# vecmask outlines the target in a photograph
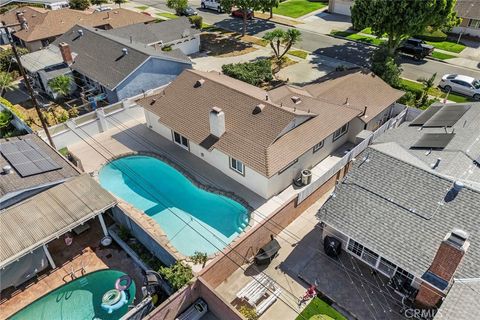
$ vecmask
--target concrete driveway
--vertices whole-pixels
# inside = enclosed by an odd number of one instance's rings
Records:
[[[349,29],[352,25],[350,17],[348,16],[323,12],[321,12],[314,15],[309,16],[301,20],[305,23],[297,26],[298,29],[306,30],[319,33],[326,34],[330,34],[332,30],[341,30],[341,31]]]

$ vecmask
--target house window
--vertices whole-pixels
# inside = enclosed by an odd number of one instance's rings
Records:
[[[370,265],[374,267],[376,267],[377,261],[379,257],[380,256],[368,248],[364,248],[363,251],[362,255],[362,259]]]
[[[188,139],[176,132],[173,132],[173,139],[175,143],[183,148],[188,150],[189,148],[189,144]]]
[[[324,145],[324,140],[322,140],[322,141],[318,143],[315,145],[314,145],[313,149],[313,153],[314,153],[321,149]]]
[[[394,264],[382,257],[378,265],[378,269],[389,277],[393,276],[394,272],[395,274],[396,265]]]
[[[364,248],[362,245],[355,241],[351,239],[350,238],[348,245],[348,250],[359,257],[363,256],[362,255],[362,252]]]
[[[240,161],[233,158],[230,158],[230,168],[235,171],[243,175],[244,175],[244,164]]]
[[[333,135],[333,141],[337,140],[338,139],[342,136],[348,132],[348,123],[344,125],[340,128],[341,129],[336,130]]]
[[[397,267],[397,269],[395,273],[395,276],[399,277],[403,279],[405,279],[408,284],[411,284],[414,279],[414,276],[408,272],[404,270],[399,267]]]
[[[480,20],[476,19],[470,19],[468,26],[471,28],[473,28],[480,29]]]
[[[295,159],[295,160],[291,162],[286,166],[277,173],[280,174],[284,172],[296,163],[298,162],[298,159]]]

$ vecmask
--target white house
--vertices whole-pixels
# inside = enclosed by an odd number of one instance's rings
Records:
[[[145,108],[147,125],[156,132],[197,156],[256,193],[267,199],[287,188],[303,169],[311,168],[347,142],[354,142],[357,134],[366,129],[373,130],[389,118],[393,104],[403,93],[388,86],[380,79],[367,72],[358,69],[342,72],[337,72],[303,88],[283,86],[268,92],[261,89],[218,73],[187,70],[177,77],[161,94],[140,100],[139,104]]]

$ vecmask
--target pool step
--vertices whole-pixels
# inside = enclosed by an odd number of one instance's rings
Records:
[[[83,277],[84,278],[81,278],[78,280],[80,284],[81,287],[83,287],[89,284],[89,282],[87,278]]]

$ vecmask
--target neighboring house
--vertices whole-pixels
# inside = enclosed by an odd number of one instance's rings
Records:
[[[358,134],[366,128],[375,129],[383,120],[388,119],[393,105],[404,93],[390,87],[377,77],[357,69],[333,74],[303,88],[283,86],[269,92],[215,72],[185,71],[160,94],[140,100],[139,104],[145,108],[147,124],[151,129],[202,159],[264,198],[269,198],[287,188],[303,169],[311,168],[344,144],[355,141]],[[350,100],[360,105],[349,104]]]
[[[0,279],[0,291],[10,287],[17,287],[48,267],[55,269],[56,265],[47,247],[49,242],[58,238],[97,216],[106,236],[108,234],[101,214],[116,204],[116,200],[87,174],[82,174],[57,152],[35,134],[30,134],[21,137],[5,139],[0,139],[0,166],[3,171],[0,176],[0,231]]]
[[[476,0],[457,0],[456,8],[457,16],[463,19],[460,25],[452,30],[454,33],[463,34],[467,34],[473,36],[480,37],[480,1]]]
[[[66,8],[57,10],[46,10],[41,8],[25,6],[20,8],[10,10],[0,16],[0,20],[7,24],[16,24],[23,21],[27,22],[18,27],[14,27],[15,32],[12,38],[30,51],[35,51],[48,46],[57,38],[69,30],[77,24],[93,27],[106,30],[121,27],[132,24],[153,22],[156,18],[122,8],[109,11],[99,12],[92,12],[80,11]]]
[[[341,241],[343,250],[367,264],[380,273],[392,279],[389,284],[401,294],[414,297],[417,304],[427,308],[435,308],[447,294],[455,277],[469,279],[480,278],[480,232],[480,217],[478,213],[480,200],[480,135],[480,103],[432,106],[411,122],[407,122],[381,136],[357,158],[347,176],[337,184],[333,195],[318,212],[323,226],[323,236],[333,236]]]
[[[5,6],[10,3],[31,5],[33,4],[42,5],[47,9],[56,10],[69,7],[69,1],[65,0],[3,0],[0,5],[1,8],[1,6]]]
[[[164,48],[179,49],[186,55],[197,53],[200,49],[200,30],[197,29],[192,25],[187,17],[179,17],[181,18],[164,21],[160,23],[148,24],[136,24],[114,29],[108,31],[109,34],[140,43],[157,48]]]
[[[32,82],[35,88],[51,97],[51,98],[55,99],[59,96],[49,87],[49,81],[54,78],[61,75],[66,75],[72,77],[71,93],[78,88],[73,78],[72,71],[64,61],[58,47],[51,45],[44,49],[24,55],[20,58],[23,66]]]
[[[353,0],[329,0],[328,12],[329,11],[330,13],[334,13],[351,16],[351,8],[353,5]]]
[[[147,90],[166,85],[185,69],[191,68],[191,60],[178,49],[167,52],[111,35],[104,31],[81,26],[75,26],[60,37],[48,48],[22,57],[22,61],[29,62],[26,68],[34,79],[45,79],[44,73],[52,72],[68,74],[70,68],[76,82],[81,85],[84,92],[88,92],[111,103],[140,94]],[[50,61],[43,64],[41,69],[37,68],[35,61]],[[47,85],[48,80],[37,86],[41,89]],[[52,91],[47,87],[45,92]],[[59,64],[60,58],[64,63]]]
[[[442,304],[435,317],[435,320],[449,320],[453,319],[458,320],[470,320],[476,318],[480,313],[479,294],[480,296],[480,279],[455,279],[453,284],[446,298]]]

